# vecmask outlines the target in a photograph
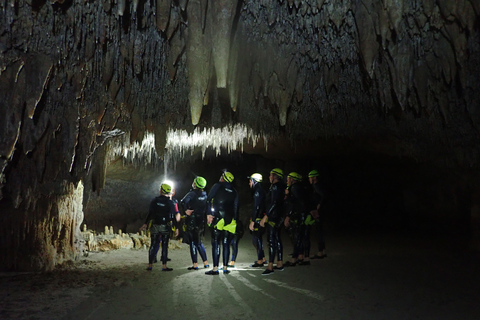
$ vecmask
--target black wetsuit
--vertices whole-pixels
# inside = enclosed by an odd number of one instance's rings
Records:
[[[212,224],[210,226],[211,231],[212,251],[213,261],[214,267],[218,267],[219,263],[220,249],[220,242],[223,242],[223,262],[224,266],[227,266],[230,252],[230,244],[233,236],[236,230],[236,222],[238,219],[238,194],[231,184],[226,182],[217,182],[211,189],[207,199],[207,215],[213,215],[214,217]]]
[[[175,226],[175,207],[173,202],[169,197],[162,195],[156,197],[150,202],[149,213],[144,223],[150,226],[151,239],[151,243],[149,251],[149,264],[154,263],[160,246],[160,242],[162,242],[162,249],[161,260],[163,264],[166,264],[168,257],[168,244],[172,227]]]
[[[325,245],[325,241],[323,227],[323,223],[324,219],[323,215],[323,211],[321,207],[323,202],[325,198],[325,192],[320,183],[321,182],[317,182],[312,185],[313,190],[312,199],[312,204],[313,208],[317,209],[318,207],[318,212],[319,216],[315,222],[315,228],[318,239],[318,252],[321,252],[326,249]]]
[[[309,257],[310,247],[310,226],[305,223],[311,209],[311,205],[308,192],[302,183],[297,182],[290,186],[288,199],[289,205],[288,214],[294,235],[294,250],[292,258],[298,258],[299,254],[303,253],[305,257]]]
[[[197,249],[203,261],[207,261],[207,255],[203,244],[201,240],[201,236],[204,231],[205,220],[207,204],[207,195],[205,191],[198,189],[193,189],[187,193],[181,201],[184,210],[194,210],[190,216],[187,215],[185,219],[185,228],[186,226],[185,234],[188,239],[188,243],[190,246],[190,251],[192,262],[197,264]]]
[[[241,220],[237,220],[236,230],[235,234],[231,237],[230,244],[232,251],[231,261],[236,261],[236,258],[238,254],[238,248],[240,239],[243,237],[244,231],[244,226]]]
[[[257,181],[253,187],[253,192],[254,204],[250,220],[254,222],[254,229],[252,233],[252,241],[255,248],[257,252],[257,260],[263,260],[265,256],[263,242],[262,238],[264,233],[265,229],[258,224],[263,217],[265,212],[265,198],[266,194],[260,183]]]
[[[267,233],[269,248],[269,262],[273,264],[276,254],[277,256],[277,261],[283,261],[283,246],[280,233],[282,222],[283,224],[285,188],[285,184],[281,181],[271,184],[267,197],[267,209],[266,214],[268,218]]]

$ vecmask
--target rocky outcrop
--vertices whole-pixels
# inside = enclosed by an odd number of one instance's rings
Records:
[[[126,143],[141,142],[148,132],[154,133],[157,156],[163,157],[167,130],[217,127],[240,123],[263,136],[274,146],[274,141],[292,142],[302,151],[301,141],[338,145],[346,141],[371,152],[435,163],[443,167],[477,167],[479,156],[480,56],[479,3],[472,0],[448,1],[299,0],[225,1],[192,0],[188,1],[110,1],[32,1],[13,0],[0,3],[2,31],[0,41],[0,203],[2,210],[2,258],[7,268],[48,268],[78,254],[76,230],[82,211],[58,204],[68,200],[81,201],[74,191],[81,182],[87,192],[102,190],[108,158],[108,142],[116,137],[128,137]],[[18,262],[21,250],[36,257],[34,262]]]

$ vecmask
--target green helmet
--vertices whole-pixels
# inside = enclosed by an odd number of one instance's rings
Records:
[[[297,181],[302,181],[302,176],[299,174],[295,172],[292,172],[288,174],[288,178],[289,177]]]
[[[253,180],[257,182],[262,182],[263,178],[261,174],[257,173],[255,173],[250,176],[248,178]]]
[[[308,175],[309,178],[314,177],[318,177],[320,175],[318,171],[317,170],[313,170],[309,172]]]
[[[283,170],[279,168],[275,168],[271,170],[270,173],[273,174],[277,175],[279,178],[283,178]]]
[[[204,189],[206,187],[207,183],[206,179],[200,176],[199,176],[195,178],[194,181],[195,186],[200,189]]]
[[[234,178],[233,174],[227,171],[225,171],[222,175],[223,180],[224,180],[229,183],[232,183],[234,179]]]
[[[166,183],[162,183],[160,187],[160,191],[164,194],[170,194],[172,189],[170,185]]]

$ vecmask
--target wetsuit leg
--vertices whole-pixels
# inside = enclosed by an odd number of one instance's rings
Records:
[[[186,233],[189,240],[190,249],[190,253],[191,257],[193,263],[197,263],[197,248],[194,236],[195,231],[189,230],[185,232]]]
[[[219,266],[220,246],[221,236],[221,231],[217,229],[212,227],[211,230],[211,234],[212,254],[213,264],[214,268]]]
[[[207,259],[206,252],[202,242],[201,241],[200,229],[196,228],[192,231],[193,245],[196,248],[202,259],[202,261],[206,261]],[[197,257],[195,254],[195,259],[194,263],[197,263]]]
[[[276,227],[274,228],[275,236],[275,242],[277,254],[277,261],[283,261],[283,246],[281,236],[281,229],[280,227]]]
[[[167,263],[168,255],[168,251],[169,237],[170,237],[169,233],[163,233],[162,235],[161,233],[162,243],[162,251],[161,260],[163,264],[165,264]]]
[[[259,234],[260,252],[260,256],[259,260],[263,260],[265,257],[265,253],[263,240],[263,236],[265,232],[265,228],[259,228]]]
[[[230,246],[231,238],[233,235],[233,234],[225,230],[223,230],[223,235],[222,239],[223,245],[223,265],[225,266],[229,265],[228,264],[230,253]]]
[[[270,225],[268,225],[267,228],[267,235],[269,250],[269,263],[273,263],[274,261],[277,249],[275,241],[275,234],[274,227],[273,227]]]
[[[260,233],[260,229],[259,231],[253,231],[252,234],[252,242],[257,252],[257,259],[259,260],[263,260],[264,256],[264,252],[262,240],[262,234]]]
[[[304,236],[303,238],[304,233],[304,229],[305,225],[301,224],[295,228],[295,240],[294,251],[292,257],[292,258],[296,259],[299,255],[303,253],[303,244]]]
[[[231,261],[236,261],[236,259],[238,252],[238,237],[235,233],[231,238],[230,245],[231,245],[232,253]]]
[[[161,234],[159,233],[152,233],[151,236],[151,244],[149,250],[149,264],[153,264],[155,261],[159,248],[161,240]]]

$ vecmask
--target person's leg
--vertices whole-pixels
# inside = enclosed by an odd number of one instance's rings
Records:
[[[167,267],[168,255],[168,250],[169,238],[170,234],[168,233],[162,233],[162,251],[161,260],[163,265],[162,267],[162,271],[170,271],[174,269],[172,269]]]
[[[256,267],[263,266],[263,262],[264,256],[262,240],[258,230],[254,230],[252,233],[252,241],[257,253],[257,261],[251,266]]]
[[[193,235],[195,247],[197,248],[198,252],[199,253],[204,265],[204,267],[208,267],[208,264],[206,251],[204,246],[201,240],[201,232],[198,228],[194,230]]]
[[[275,235],[274,234],[274,227],[269,224],[268,224],[266,230],[267,228],[267,238],[269,254],[269,258],[268,263],[267,270],[273,270],[273,265],[276,253],[276,246],[274,240]]]
[[[211,238],[212,250],[213,268],[212,270],[205,272],[205,274],[212,275],[217,275],[218,273],[219,260],[220,252],[220,239],[221,241],[220,231],[213,227],[211,229]]]
[[[149,250],[149,264],[147,270],[151,270],[160,246],[161,237],[160,233],[152,233],[151,236],[151,242]]]
[[[265,255],[264,245],[263,241],[263,237],[265,233],[266,229],[261,227],[259,227],[258,235],[259,239],[259,246],[260,250],[259,254],[260,260],[264,263],[266,262]]]
[[[315,232],[318,238],[318,250],[317,254],[312,257],[312,259],[321,259],[325,257],[326,257],[326,249],[325,240],[324,236],[323,223],[322,219],[318,219],[315,224]]]
[[[310,252],[310,233],[311,227],[308,225],[304,225],[302,229],[303,229],[302,233],[303,235],[302,244],[304,256],[304,260],[299,261],[299,265],[309,265],[310,263],[309,259],[310,260],[309,256]]]
[[[288,266],[295,266],[296,264],[300,254],[303,249],[302,245],[303,239],[301,236],[301,227],[296,225],[292,227],[292,228],[294,243],[294,250],[292,256],[292,258],[283,265]]]
[[[229,265],[230,267],[234,267],[235,265],[236,258],[238,254],[238,236],[237,234],[233,234],[231,238],[230,244],[232,251],[231,261],[230,261]]]
[[[283,245],[281,237],[281,229],[279,225],[278,227],[274,228],[275,240],[273,241],[275,241],[277,256],[277,266],[279,269],[283,269]]]
[[[231,238],[233,234],[225,230],[224,229],[222,233],[223,253],[223,271],[224,273],[228,273],[228,263],[230,255],[230,246]]]
[[[185,232],[189,240],[190,249],[190,253],[192,262],[194,268],[198,267],[197,254],[197,248],[194,236],[194,231],[190,230],[188,230]]]

